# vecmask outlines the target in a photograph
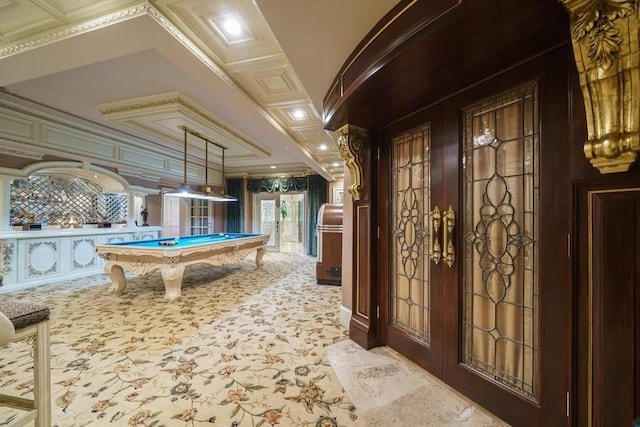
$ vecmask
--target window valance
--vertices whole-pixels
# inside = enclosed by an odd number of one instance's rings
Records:
[[[308,187],[307,177],[281,177],[279,178],[271,178],[249,179],[247,183],[247,190],[253,193],[270,192],[286,192],[293,191],[297,192],[306,191]]]

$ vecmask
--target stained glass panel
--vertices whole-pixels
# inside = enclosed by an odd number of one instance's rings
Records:
[[[429,179],[430,169],[430,128],[426,126],[405,133],[393,139],[393,158],[392,173],[393,177],[392,214],[393,237],[392,250],[391,323],[425,344],[429,344],[430,330],[430,293],[428,249],[429,239],[430,183]]]
[[[463,338],[462,361],[472,369],[503,384],[507,388],[534,400],[538,399],[538,292],[537,245],[538,155],[539,150],[537,104],[537,84],[533,84],[483,102],[464,110],[464,157],[463,209],[464,215],[465,261],[462,266],[463,290]]]

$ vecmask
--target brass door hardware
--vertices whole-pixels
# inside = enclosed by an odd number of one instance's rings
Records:
[[[431,238],[431,245],[429,257],[436,265],[443,259],[449,267],[452,267],[455,260],[455,250],[452,233],[455,226],[455,214],[451,206],[442,214],[437,206],[430,212]],[[439,234],[442,223],[443,235],[442,237],[443,241],[442,246],[440,245]],[[443,248],[445,252],[443,253]]]
[[[437,205],[430,213],[431,235],[431,248],[429,256],[432,261],[436,264],[438,264],[442,257],[442,249],[438,239],[438,235],[442,219],[441,214]]]
[[[444,212],[443,227],[443,245],[445,252],[444,259],[448,266],[451,268],[455,260],[455,249],[453,243],[453,235],[452,235],[455,224],[455,214],[450,204],[447,211]]]

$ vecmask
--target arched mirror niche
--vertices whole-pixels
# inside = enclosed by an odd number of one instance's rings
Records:
[[[23,170],[24,176],[14,177],[9,184],[9,221],[13,230],[121,227],[127,226],[130,197],[127,181],[115,173],[92,165],[82,164],[57,164],[48,162],[31,166]]]

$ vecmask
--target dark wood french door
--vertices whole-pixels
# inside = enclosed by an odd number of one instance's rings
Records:
[[[379,135],[378,187],[380,236],[378,241],[380,306],[379,339],[515,426],[568,425],[570,421],[571,309],[571,269],[570,256],[571,194],[570,171],[566,164],[569,154],[570,109],[568,104],[570,52],[565,46],[476,85],[386,127]]]
[[[378,265],[381,277],[388,278],[381,306],[382,312],[381,321],[382,343],[396,349],[424,368],[438,376],[442,376],[444,336],[444,315],[443,311],[444,275],[442,256],[442,211],[434,202],[443,198],[444,155],[444,125],[442,104],[422,112],[418,120],[409,124],[409,129],[389,134],[389,144],[381,155],[380,175],[392,178],[378,180],[378,190],[387,194],[389,212],[380,216],[383,220],[378,243],[380,259],[386,260]]]

